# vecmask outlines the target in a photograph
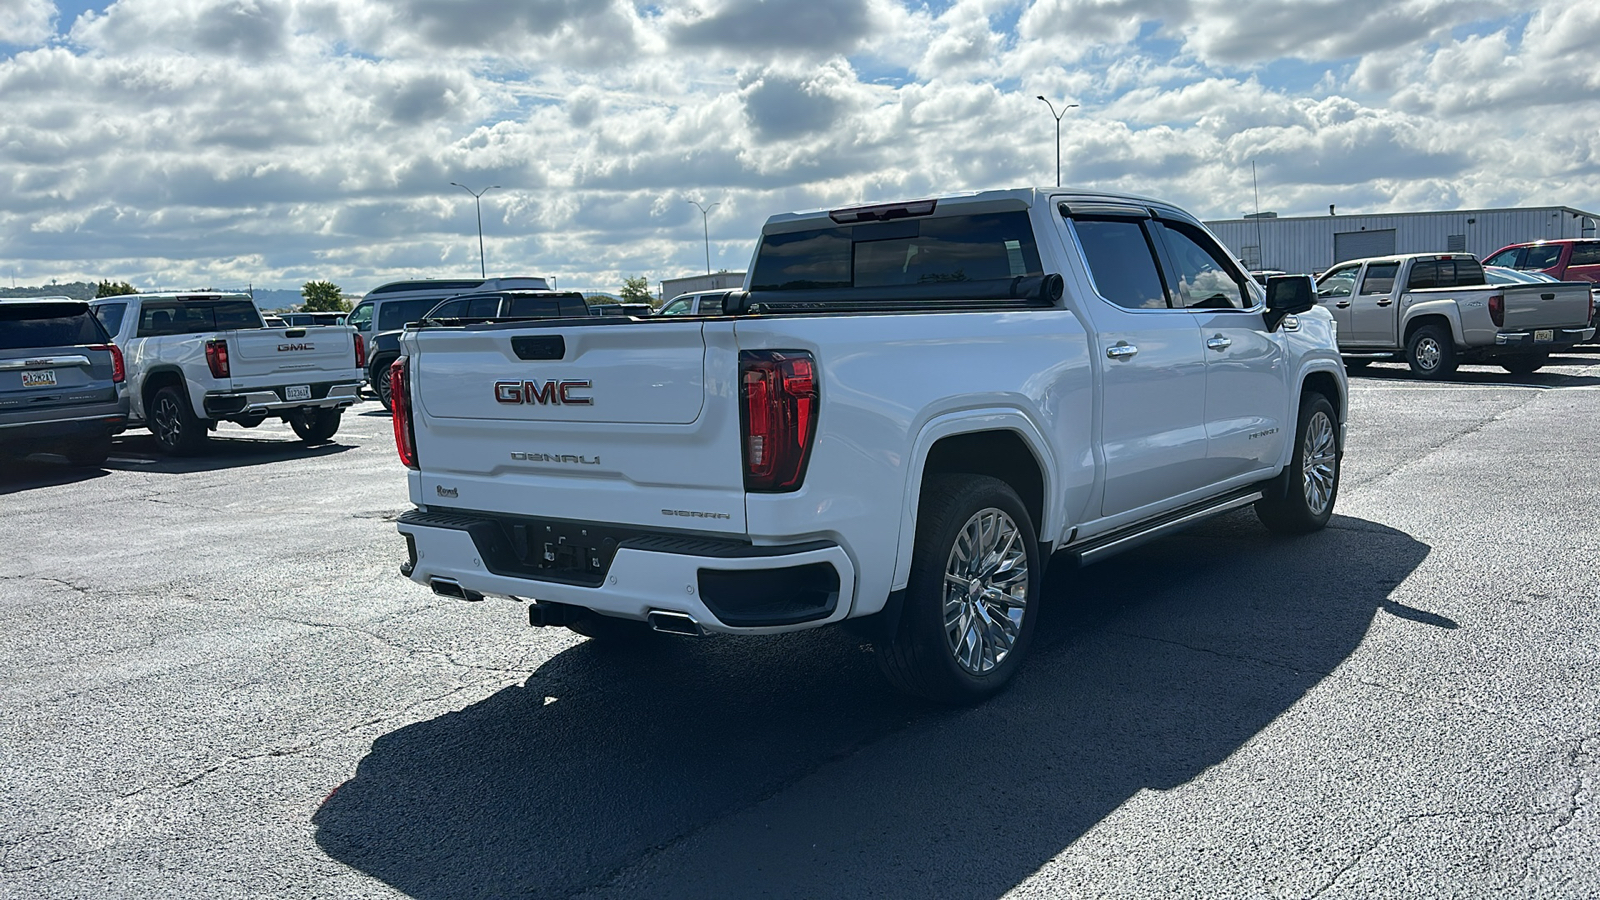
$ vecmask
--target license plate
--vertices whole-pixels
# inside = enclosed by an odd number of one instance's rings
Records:
[[[55,370],[24,370],[22,374],[22,387],[36,387],[53,386],[57,384]]]
[[[1534,338],[1535,342],[1553,342],[1554,333],[1552,329],[1542,329],[1534,331]]]
[[[303,400],[307,400],[311,399],[311,389],[309,385],[294,385],[285,387],[285,399],[288,401]]]

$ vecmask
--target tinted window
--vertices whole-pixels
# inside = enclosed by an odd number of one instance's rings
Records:
[[[685,315],[689,314],[693,298],[689,297],[675,300],[663,307],[658,314],[662,316],[668,316]]]
[[[499,315],[500,298],[496,296],[488,296],[471,299],[467,305],[466,315],[471,318],[493,318]]]
[[[1570,266],[1591,265],[1600,265],[1600,243],[1589,243],[1587,244],[1574,244],[1569,262]]]
[[[1360,290],[1360,295],[1386,295],[1392,292],[1399,267],[1399,263],[1375,263],[1368,266],[1362,280]]]
[[[93,313],[99,320],[109,335],[119,334],[126,311],[127,303],[109,303],[93,308]]]
[[[1245,289],[1241,278],[1225,260],[1224,254],[1204,233],[1185,224],[1154,222],[1154,227],[1162,236],[1173,271],[1173,287],[1177,305],[1186,308],[1215,309],[1241,309],[1248,305],[1245,301]]]
[[[1437,287],[1439,283],[1439,263],[1433,260],[1417,260],[1413,262],[1407,284],[1407,290],[1412,290]]]
[[[1477,260],[1470,258],[1458,258],[1453,260],[1454,276],[1449,286],[1472,286],[1486,284],[1486,279],[1481,265]],[[1444,264],[1441,262],[1441,276],[1444,272]]]
[[[461,318],[466,314],[468,302],[464,299],[444,302],[435,307],[427,314],[430,319],[444,319]]]
[[[912,285],[992,280],[1042,274],[1042,267],[1026,212],[1013,212],[894,221],[764,236],[751,281],[755,290],[785,290]]]
[[[1358,267],[1348,267],[1330,271],[1324,275],[1318,283],[1318,298],[1330,298],[1349,297],[1353,292]]]
[[[259,313],[251,300],[236,300],[234,301],[220,301],[211,306],[215,328],[219,330],[244,329],[261,328],[262,323]]]
[[[407,323],[419,321],[433,307],[438,304],[438,298],[431,299],[402,300],[385,303],[380,309],[378,317],[378,331],[397,330],[403,328]]]
[[[0,304],[0,350],[74,346],[105,343],[108,339],[105,332],[85,304],[38,304],[24,303],[20,304]]]
[[[1521,263],[1517,268],[1539,270],[1550,268],[1558,265],[1562,252],[1562,245],[1536,245],[1526,248],[1526,254]]]
[[[373,304],[363,303],[355,308],[348,318],[348,323],[354,326],[360,331],[368,331],[373,316]]]
[[[1523,252],[1523,248],[1512,248],[1499,253],[1485,261],[1485,265],[1499,266],[1504,267],[1515,268],[1518,264],[1518,257]]]
[[[718,315],[722,314],[726,297],[724,295],[702,297],[699,305],[698,312],[699,315]]]
[[[1140,222],[1124,220],[1074,220],[1074,225],[1098,293],[1116,305],[1129,308],[1168,308],[1165,292],[1150,245]]]

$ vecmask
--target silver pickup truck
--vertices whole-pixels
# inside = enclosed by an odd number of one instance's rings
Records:
[[[1350,368],[1358,368],[1375,360],[1403,358],[1417,377],[1429,379],[1448,378],[1460,363],[1492,362],[1515,374],[1528,374],[1543,367],[1552,351],[1567,349],[1594,336],[1589,285],[1578,283],[1488,285],[1481,264],[1470,254],[1446,253],[1404,255],[1348,261],[1330,268],[1318,279],[1318,302],[1332,313],[1338,328],[1338,346]]]

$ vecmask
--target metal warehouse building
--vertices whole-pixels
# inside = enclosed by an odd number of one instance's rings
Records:
[[[1279,218],[1273,213],[1204,223],[1251,269],[1281,270],[1292,273],[1317,273],[1347,259],[1415,252],[1470,251],[1481,259],[1508,244],[1558,238],[1595,237],[1600,215],[1564,206],[1494,209],[1361,215],[1337,215]]]

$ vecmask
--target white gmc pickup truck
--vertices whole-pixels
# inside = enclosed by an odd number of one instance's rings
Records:
[[[1323,528],[1336,502],[1348,389],[1330,314],[1316,307],[1309,277],[1281,277],[1260,288],[1195,218],[1163,202],[1127,196],[1025,188],[778,216],[766,223],[745,285],[717,316],[570,319],[408,327],[392,374],[395,434],[415,508],[398,521],[410,554],[401,571],[445,596],[534,598],[529,620],[607,639],[634,633],[771,633],[853,621],[874,639],[883,670],[900,689],[947,702],[975,702],[1004,686],[1026,654],[1037,617],[1041,575],[1051,555],[1091,562],[1207,517],[1251,504],[1271,530],[1297,534]]]
[[[356,402],[365,347],[350,326],[266,327],[250,295],[212,292],[121,295],[92,301],[91,308],[126,359],[132,425],[148,427],[164,452],[181,455],[199,453],[220,419],[254,428],[270,416],[287,421],[303,441],[327,441],[338,429],[343,409]]]

